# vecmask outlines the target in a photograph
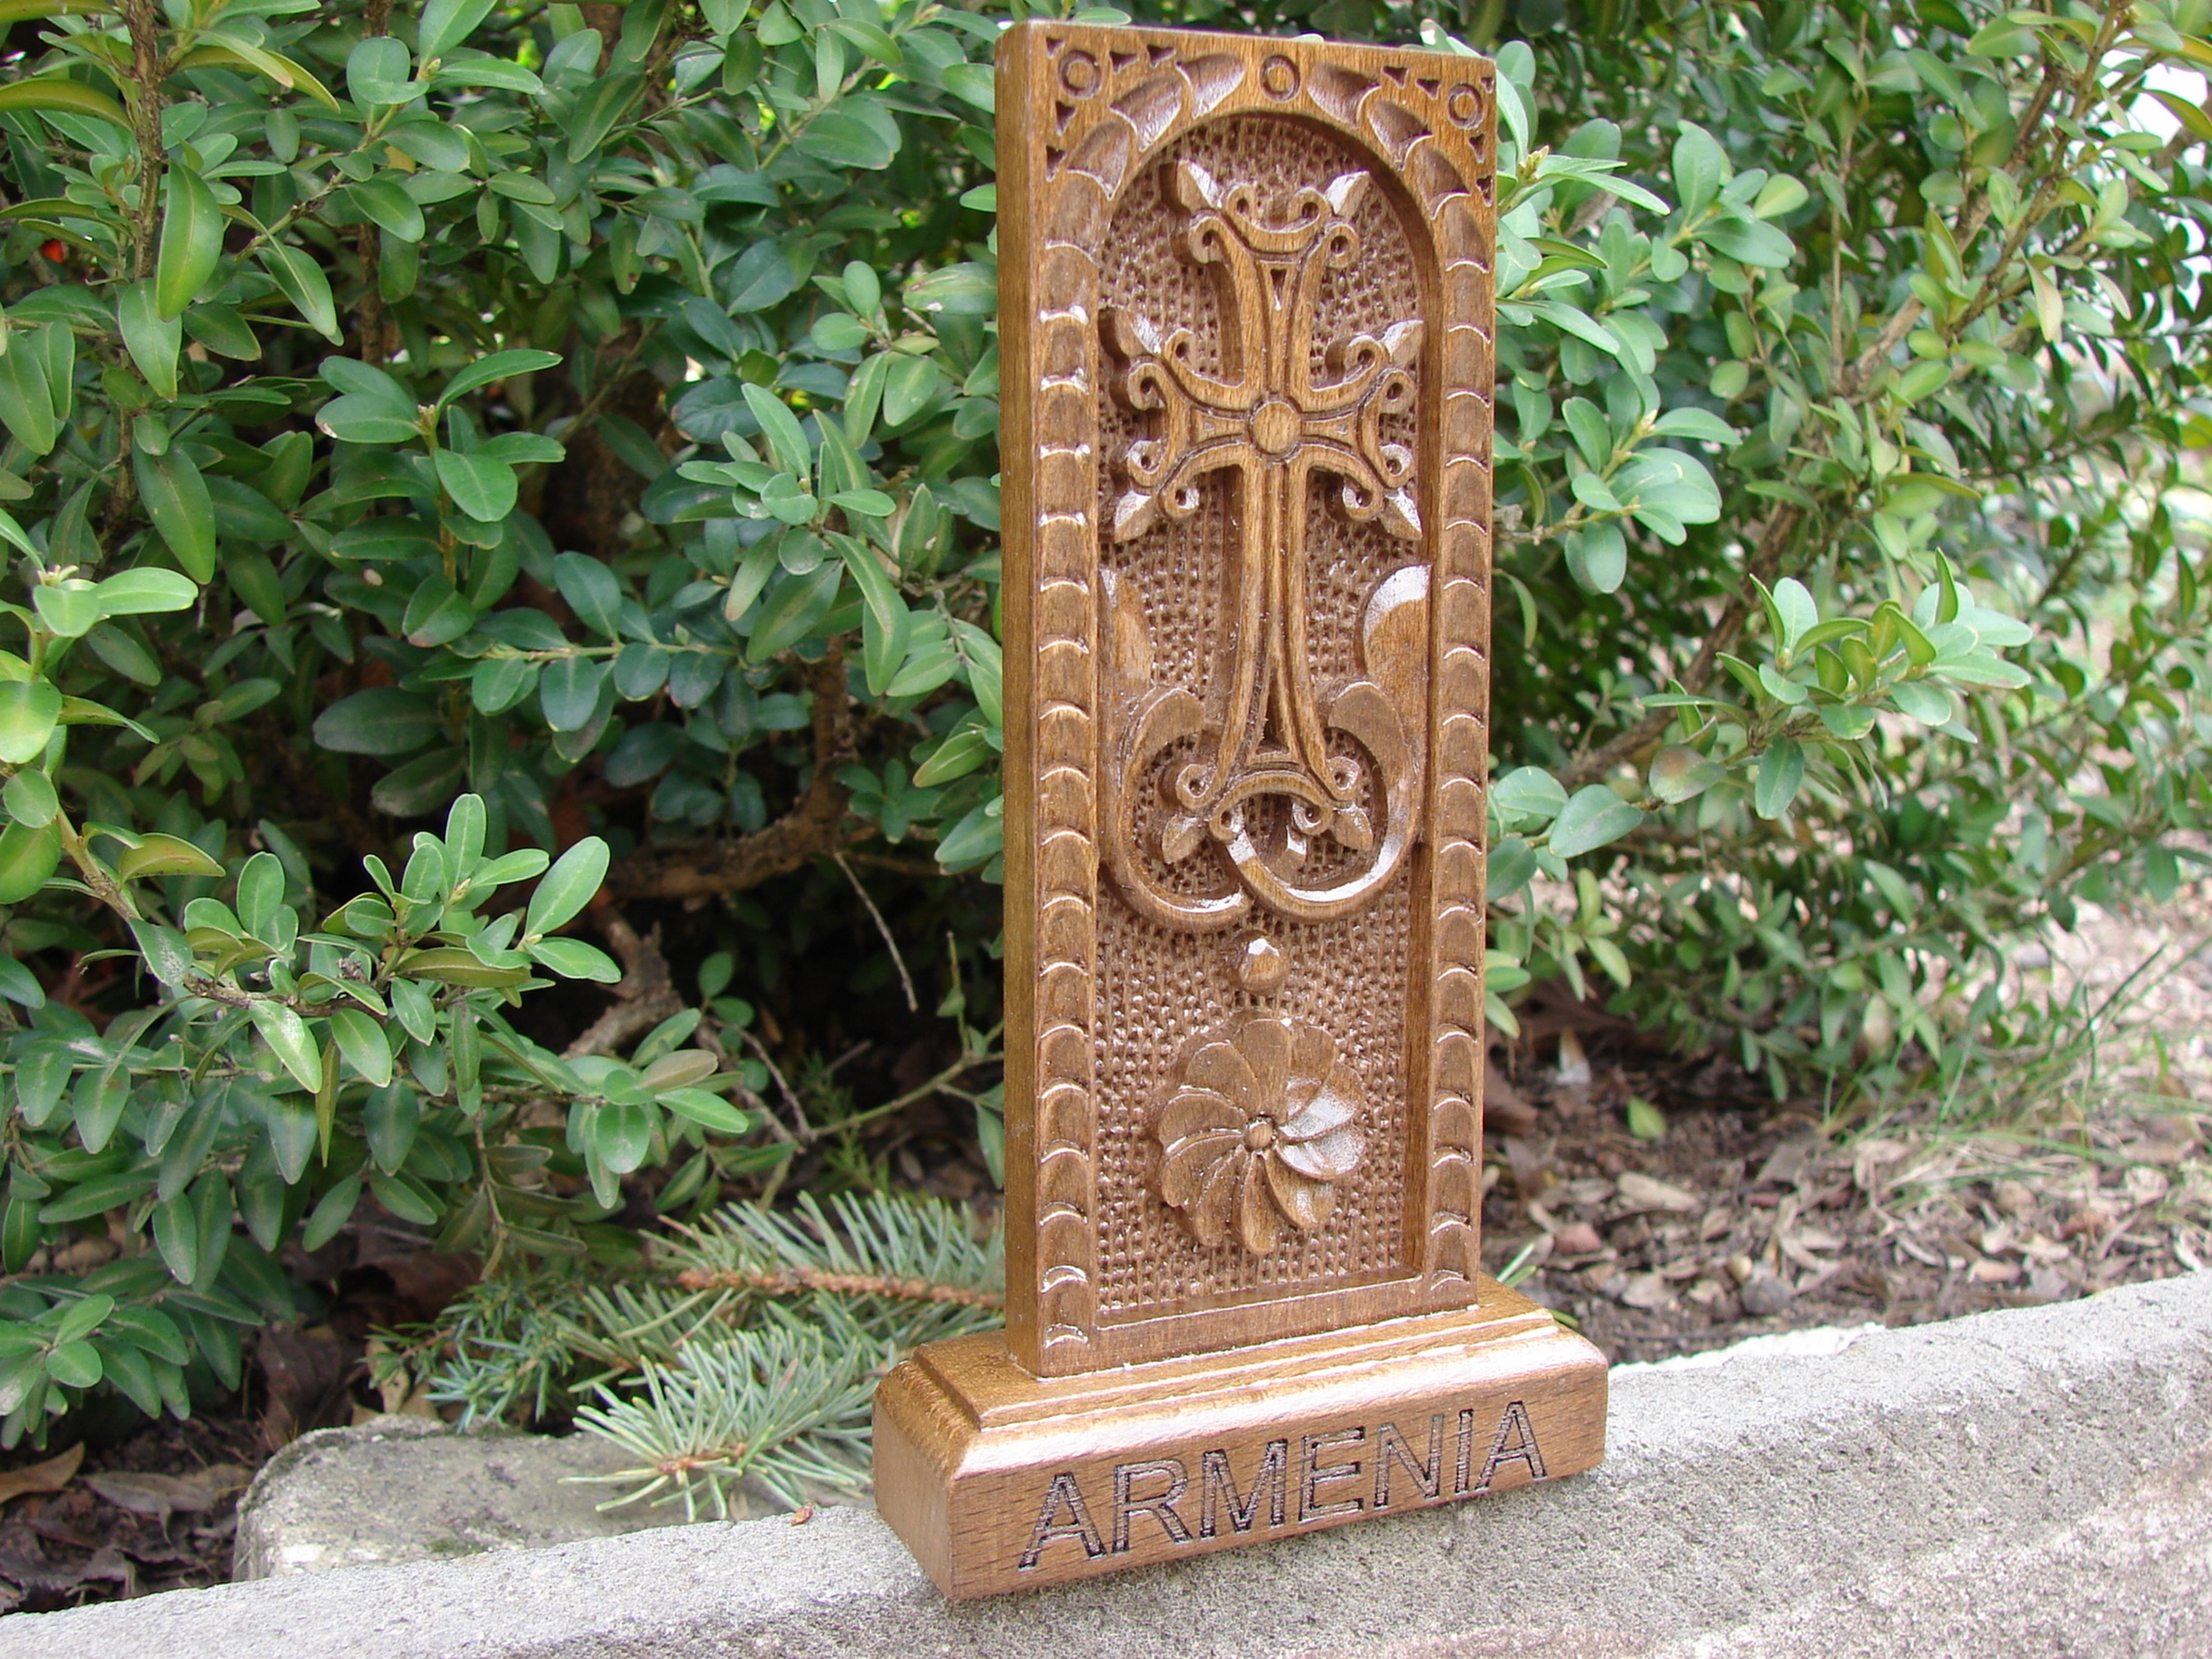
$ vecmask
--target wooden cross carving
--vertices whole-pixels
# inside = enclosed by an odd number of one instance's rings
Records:
[[[1478,57],[1033,19],[1003,35],[997,79],[1004,545],[1006,1331],[930,1344],[890,1373],[876,1400],[877,1505],[941,1586],[962,1597],[1053,1583],[1571,1475],[1602,1455],[1606,1367],[1598,1351],[1482,1271],[1485,902],[1494,223],[1494,67]]]
[[[1365,171],[1348,172],[1269,208],[1248,185],[1222,186],[1193,161],[1175,165],[1173,195],[1192,217],[1180,242],[1191,263],[1215,268],[1223,311],[1224,378],[1200,367],[1189,327],[1166,335],[1141,313],[1113,309],[1102,319],[1111,344],[1127,365],[1115,389],[1132,409],[1159,413],[1159,434],[1132,440],[1118,464],[1129,487],[1112,507],[1112,535],[1125,542],[1161,518],[1187,519],[1199,506],[1202,477],[1217,470],[1238,473],[1242,495],[1240,545],[1234,574],[1235,664],[1210,757],[1181,765],[1171,783],[1177,803],[1155,849],[1168,865],[1189,857],[1207,833],[1225,847],[1248,887],[1279,914],[1310,920],[1348,913],[1389,881],[1412,838],[1411,743],[1372,682],[1344,702],[1385,772],[1387,854],[1355,879],[1322,892],[1300,889],[1291,875],[1320,834],[1363,853],[1375,845],[1375,828],[1360,803],[1361,761],[1330,752],[1309,665],[1305,575],[1309,482],[1317,472],[1338,477],[1343,512],[1409,541],[1421,535],[1411,448],[1384,436],[1384,418],[1412,415],[1423,329],[1417,319],[1329,343],[1320,380],[1313,373],[1316,315],[1325,276],[1354,265],[1363,250],[1350,217],[1371,187]],[[1143,863],[1118,844],[1115,872],[1148,913],[1171,924],[1208,929],[1231,925],[1246,909],[1241,894],[1192,901],[1148,879]],[[1133,785],[1162,748],[1189,734],[1202,720],[1189,693],[1159,692],[1125,768]],[[1245,803],[1271,795],[1292,803],[1276,858],[1265,856],[1246,821]]]

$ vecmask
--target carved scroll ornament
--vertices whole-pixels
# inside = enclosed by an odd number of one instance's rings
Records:
[[[1007,1330],[932,1343],[891,1371],[876,1396],[874,1445],[878,1510],[954,1597],[1033,1588],[1559,1478],[1603,1455],[1606,1358],[1479,1267],[1492,294],[1492,65],[1468,56],[1032,19],[1005,32],[997,88],[1004,449]]]
[[[1020,105],[1030,141],[1001,146],[1000,220],[1006,454],[1009,1341],[1025,1366],[1054,1376],[1470,1303],[1479,1268],[1482,902],[1491,394],[1492,67],[1430,54],[1041,23],[1010,34],[1002,111]]]
[[[1417,810],[1417,741],[1384,687],[1363,677],[1316,693],[1310,667],[1305,588],[1308,484],[1316,472],[1336,477],[1343,513],[1412,542],[1421,535],[1411,448],[1384,437],[1384,418],[1412,413],[1423,326],[1415,319],[1328,342],[1323,379],[1312,374],[1317,305],[1324,276],[1352,266],[1363,250],[1350,216],[1371,184],[1365,172],[1352,172],[1269,207],[1246,184],[1220,184],[1187,159],[1173,168],[1173,195],[1191,216],[1179,244],[1190,264],[1214,272],[1225,315],[1222,376],[1205,372],[1188,327],[1164,335],[1147,317],[1116,309],[1102,319],[1108,341],[1125,365],[1112,387],[1129,408],[1156,413],[1156,434],[1130,440],[1116,465],[1127,488],[1112,506],[1112,536],[1125,542],[1164,517],[1187,520],[1198,510],[1207,473],[1232,472],[1241,493],[1240,535],[1230,606],[1237,646],[1222,716],[1210,723],[1199,696],[1185,687],[1143,687],[1117,771],[1120,803],[1106,812],[1113,872],[1127,896],[1144,914],[1167,926],[1210,932],[1240,921],[1255,897],[1276,914],[1302,922],[1336,918],[1362,908],[1394,877],[1413,843]],[[1155,879],[1132,841],[1140,816],[1133,803],[1162,754],[1195,736],[1202,756],[1176,767],[1166,785],[1171,809],[1148,852],[1170,866],[1192,857],[1209,838],[1225,849],[1240,879],[1228,893],[1185,895]],[[1325,887],[1302,887],[1295,872],[1321,835],[1371,858]],[[1378,827],[1360,803],[1362,761],[1328,747],[1332,730],[1354,737],[1380,771],[1386,821]],[[1290,808],[1276,844],[1263,844],[1247,808],[1266,796],[1286,797]],[[1124,649],[1119,664],[1141,682],[1143,653]],[[1115,625],[1125,636],[1142,630],[1142,617],[1123,611]]]

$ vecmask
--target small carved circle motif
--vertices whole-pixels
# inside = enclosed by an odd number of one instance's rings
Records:
[[[1271,457],[1279,456],[1289,450],[1299,438],[1302,423],[1299,414],[1290,403],[1281,398],[1271,398],[1253,412],[1251,430],[1254,441],[1263,453]]]
[[[1280,989],[1287,978],[1289,964],[1287,955],[1271,941],[1256,933],[1241,940],[1233,950],[1239,983],[1248,991],[1261,995],[1270,995]]]
[[[1356,1122],[1366,1107],[1363,1089],[1328,1033],[1304,1021],[1258,1017],[1199,1047],[1184,1067],[1177,1090],[1161,1114],[1156,1132],[1163,1149],[1158,1191],[1164,1202],[1179,1210],[1199,1242],[1213,1248],[1233,1238],[1256,1256],[1273,1251],[1288,1228],[1310,1233],[1325,1225],[1335,1206],[1335,1187],[1362,1162],[1367,1142]]]
[[[1471,84],[1462,83],[1452,88],[1446,96],[1444,106],[1447,118],[1462,129],[1471,129],[1482,124],[1486,103],[1479,89]]]
[[[1079,49],[1069,52],[1060,61],[1058,74],[1062,87],[1070,95],[1078,97],[1088,97],[1102,84],[1098,59],[1089,51]]]
[[[1286,56],[1277,54],[1269,56],[1262,64],[1259,74],[1260,84],[1268,96],[1279,101],[1286,101],[1294,96],[1299,88],[1301,77],[1296,65]]]

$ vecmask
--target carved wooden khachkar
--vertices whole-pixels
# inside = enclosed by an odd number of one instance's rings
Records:
[[[1605,1371],[1597,1351],[1479,1271],[1494,122],[1487,61],[1394,50],[1033,21],[1009,31],[998,70],[1005,521],[1008,1331],[931,1346],[888,1378],[877,1400],[878,1504],[941,1586],[955,1595],[994,1594],[1440,1502],[1589,1468],[1602,1455]]]

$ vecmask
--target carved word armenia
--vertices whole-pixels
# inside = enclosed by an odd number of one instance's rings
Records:
[[[1391,1421],[1269,1440],[1240,1474],[1228,1449],[1205,1448],[1194,1460],[1166,1455],[1097,1468],[1089,1492],[1075,1470],[1062,1470],[1049,1477],[1019,1569],[1025,1573],[1048,1565],[1052,1546],[1064,1540],[1090,1559],[1202,1543],[1232,1535],[1322,1526],[1371,1511],[1423,1507],[1487,1493],[1510,1470],[1508,1486],[1548,1478],[1543,1458],[1524,1402],[1509,1402],[1487,1440],[1478,1440],[1476,1408],[1436,1413],[1411,1434]]]

